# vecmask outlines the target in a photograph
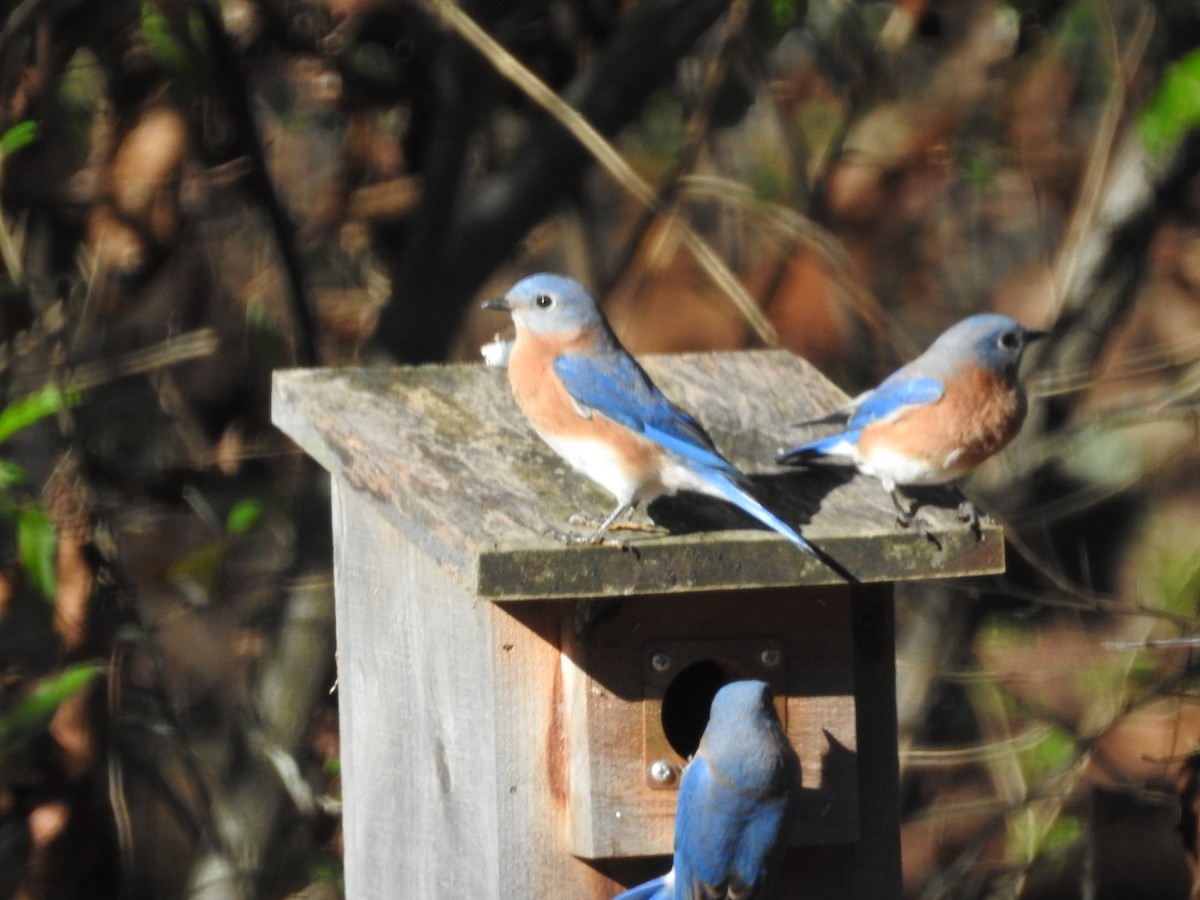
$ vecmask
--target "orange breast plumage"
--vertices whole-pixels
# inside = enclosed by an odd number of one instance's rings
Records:
[[[1025,417],[1027,406],[1024,392],[995,373],[978,366],[962,368],[954,377],[946,379],[944,396],[932,403],[913,407],[891,420],[875,422],[864,428],[858,444],[864,470],[898,484],[942,484],[961,477],[1004,448],[1018,432]]]
[[[669,490],[661,481],[664,452],[659,445],[600,413],[582,408],[571,396],[553,369],[553,363],[561,354],[586,348],[591,342],[587,334],[579,333],[564,336],[531,334],[518,329],[518,335],[509,363],[509,376],[516,402],[540,437],[575,469],[598,483],[619,499],[627,501],[656,496]]]

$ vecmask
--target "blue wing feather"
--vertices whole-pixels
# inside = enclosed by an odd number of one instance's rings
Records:
[[[754,845],[775,820],[769,814],[761,824],[762,799],[741,792],[725,778],[715,779],[704,757],[698,757],[689,765],[680,788],[675,835],[675,876],[679,895],[686,900],[701,900],[735,884],[757,885],[765,871],[759,863],[772,842],[763,842],[757,863],[752,859],[756,852]],[[787,807],[785,797],[779,814]]]
[[[719,845],[727,830],[714,820],[722,812],[713,799],[714,784],[708,764],[702,757],[696,757],[687,767],[680,785],[675,824],[675,871],[677,895],[690,900],[704,896],[699,889],[703,885],[709,885],[725,871],[731,858],[727,847],[723,853]]]
[[[936,378],[903,376],[898,372],[874,390],[860,397],[851,408],[843,430],[795,447],[779,455],[776,461],[783,464],[799,464],[829,461],[845,463],[844,454],[838,452],[838,445],[856,444],[864,428],[873,422],[892,416],[905,409],[937,401],[944,393],[944,383]],[[825,421],[835,422],[840,412],[825,417]],[[818,419],[803,424],[817,424]]]
[[[755,889],[762,888],[773,866],[770,858],[783,851],[778,838],[786,824],[788,809],[788,797],[784,795],[771,800],[760,800],[754,816],[747,819],[739,841],[732,869],[746,886]]]
[[[694,418],[667,399],[633,358],[623,351],[593,355],[574,354],[561,356],[554,361],[553,369],[575,402],[644,435],[702,472],[706,482],[715,494],[719,495],[782,535],[805,552],[814,553],[813,548],[800,534],[768,510],[742,487],[742,474],[716,450],[710,437]]]
[[[709,436],[694,418],[667,399],[633,358],[622,351],[598,355],[564,355],[555,360],[553,367],[569,393],[576,402],[645,435],[683,458],[701,465],[732,473],[736,471],[715,449]]]
[[[852,412],[847,425],[848,430],[857,430],[874,421],[894,414],[905,407],[921,405],[934,402],[944,394],[945,387],[942,381],[929,377],[911,377],[897,378],[893,376],[865,396]]]
[[[667,876],[663,876],[644,883],[618,895],[613,900],[672,900],[673,894],[670,890],[667,881]]]

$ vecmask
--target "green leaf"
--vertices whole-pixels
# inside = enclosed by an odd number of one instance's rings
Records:
[[[1078,816],[1066,814],[1059,814],[1046,830],[1040,842],[1039,853],[1058,855],[1064,854],[1078,843],[1085,833],[1085,829],[1082,820]]]
[[[344,870],[340,859],[322,851],[318,858],[310,864],[310,876],[313,881],[332,886],[337,896],[342,896],[345,890],[344,879]]]
[[[1200,49],[1196,49],[1178,60],[1167,69],[1157,91],[1144,108],[1139,119],[1139,129],[1143,142],[1152,154],[1162,155],[1174,148],[1187,132],[1200,125]]]
[[[25,428],[48,416],[56,413],[61,409],[78,405],[81,400],[81,393],[73,389],[64,391],[54,384],[47,384],[42,388],[0,410],[0,442],[4,441]]]
[[[253,499],[244,499],[235,503],[229,512],[226,519],[226,528],[229,535],[237,535],[246,533],[256,524],[261,517],[263,510],[262,504],[258,501]]]
[[[1011,816],[1006,851],[1010,858],[1028,864],[1038,861],[1042,865],[1056,870],[1064,864],[1068,855],[1086,833],[1081,819],[1075,815],[1065,814],[1051,801],[1036,801]]]
[[[208,32],[202,15],[196,9],[189,9],[187,12],[187,23],[189,35],[194,45],[201,51],[201,55],[204,55],[204,51],[208,49]]]
[[[175,73],[185,72],[187,68],[187,54],[184,45],[172,34],[167,20],[152,3],[143,3],[141,9],[141,19],[142,35],[151,54],[169,71]]]
[[[79,663],[43,680],[19,703],[0,717],[0,762],[26,744],[43,731],[62,702],[83,690],[93,678],[105,669],[102,665],[94,663]]]
[[[964,179],[979,191],[984,192],[994,189],[998,168],[997,161],[994,155],[986,150],[978,152],[968,153],[962,160],[961,172]]]
[[[18,556],[27,575],[45,599],[52,602],[57,595],[57,565],[58,533],[46,513],[40,506],[30,503],[17,509],[17,540]]]
[[[14,487],[27,483],[28,479],[24,468],[10,460],[0,459],[0,492],[4,492]]]
[[[1019,757],[1021,770],[1027,783],[1034,784],[1045,778],[1066,770],[1079,752],[1075,737],[1070,731],[1059,727],[1050,727],[1040,741],[1020,752]]]
[[[1153,581],[1158,607],[1181,616],[1195,615],[1197,599],[1200,595],[1200,552],[1184,538],[1173,545],[1162,545],[1156,557],[1156,576]]]
[[[170,579],[187,592],[193,603],[205,603],[209,600],[217,582],[227,544],[222,539],[201,546],[170,566],[168,571]]]
[[[7,157],[37,139],[39,132],[38,123],[31,121],[25,121],[13,126],[0,137],[0,157]]]
[[[768,0],[768,7],[770,23],[777,33],[781,34],[802,20],[807,3],[803,0]]]

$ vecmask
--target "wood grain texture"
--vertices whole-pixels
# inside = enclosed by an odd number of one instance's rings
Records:
[[[645,789],[642,707],[660,692],[644,674],[646,654],[664,645],[684,665],[680,648],[691,642],[717,649],[759,638],[782,645],[788,731],[805,765],[804,823],[795,835],[774,900],[896,896],[898,813],[889,587],[812,588],[565,602],[477,603],[450,575],[396,532],[376,501],[335,482],[333,495],[343,781],[346,897],[573,898],[599,900],[669,867],[670,832],[676,793]],[[597,859],[580,858],[580,819]]]
[[[676,791],[647,782],[648,763],[665,752],[660,713],[678,670],[697,660],[717,660],[730,677],[764,677],[784,698],[787,730],[803,762],[805,806],[779,887],[778,898],[891,897],[899,893],[899,840],[891,581],[1002,571],[1002,533],[986,525],[981,543],[947,511],[926,511],[941,548],[896,526],[891,502],[877,482],[822,473],[775,472],[769,464],[778,449],[815,434],[785,425],[840,406],[846,398],[803,361],[780,350],[648,358],[645,367],[670,397],[701,418],[726,456],[750,473],[762,499],[865,584],[845,585],[839,575],[721,502],[689,497],[652,503],[649,513],[670,535],[625,538],[631,549],[564,545],[545,534],[581,511],[597,519],[611,508],[610,498],[559,460],[520,419],[502,370],[467,365],[335,372],[299,371],[275,375],[274,420],[333,474],[336,608],[343,762],[347,897],[603,898],[667,868]],[[778,648],[783,660],[774,672],[759,668],[760,645]],[[657,649],[668,651],[676,668],[657,673],[649,663]]]
[[[481,599],[504,600],[590,597],[842,582],[840,575],[722,503],[690,495],[651,503],[650,516],[671,526],[670,536],[625,535],[624,540],[637,551],[563,545],[545,532],[570,530],[569,517],[582,513],[599,522],[613,505],[608,494],[567,468],[526,426],[511,396],[504,371],[475,364],[344,371],[309,370],[275,373],[273,420],[338,479],[376,500],[397,529]],[[897,529],[891,502],[878,483],[868,478],[843,479],[836,471],[781,471],[770,462],[778,450],[819,432],[787,426],[844,404],[845,396],[803,360],[782,350],[652,357],[641,361],[669,397],[700,418],[726,456],[753,477],[760,498],[864,583],[999,572],[1005,567],[1001,530],[986,525],[980,542],[949,511],[924,508],[922,513],[941,542],[941,550],[914,531]]]
[[[730,679],[750,677],[766,680],[786,704],[785,728],[803,766],[802,816],[793,841],[804,844],[845,843],[858,839],[858,788],[854,770],[841,764],[857,750],[856,711],[849,590],[844,588],[809,588],[798,590],[758,590],[739,594],[703,593],[681,598],[634,598],[609,604],[594,624],[564,629],[563,644],[570,763],[572,852],[588,858],[622,857],[671,853],[677,782],[668,790],[648,787],[645,736],[661,718],[665,689],[689,667],[709,660],[719,665]],[[683,756],[660,742],[649,756],[682,766]],[[781,660],[773,669],[762,665],[759,647],[778,648]],[[657,672],[646,662],[657,652],[671,660],[667,671]]]
[[[902,896],[899,816],[900,807],[895,692],[894,605],[889,587],[872,585],[852,589],[851,611],[854,635],[854,664],[856,685],[858,746],[854,764],[859,782],[860,830],[857,842],[823,847],[807,846],[791,848],[786,863],[790,884],[804,886],[794,896],[807,898],[897,898]]]
[[[336,606],[343,779],[346,896],[350,898],[497,898],[564,897],[599,900],[617,893],[617,884],[570,854],[561,698],[561,659],[557,644],[562,603],[521,603],[513,616],[502,605],[476,603],[422,552],[399,536],[373,501],[334,482]]]

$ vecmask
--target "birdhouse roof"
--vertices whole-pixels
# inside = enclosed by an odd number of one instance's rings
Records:
[[[447,568],[481,600],[505,600],[594,597],[839,583],[846,581],[879,582],[996,573],[1005,568],[1002,531],[985,522],[981,541],[947,509],[925,506],[921,511],[937,544],[912,528],[898,528],[892,501],[877,481],[837,469],[783,470],[772,462],[779,450],[821,433],[814,427],[798,429],[789,424],[818,416],[845,403],[848,398],[804,360],[784,350],[646,356],[639,360],[666,395],[703,422],[721,452],[750,477],[755,495],[837,563],[829,567],[721,502],[689,495],[654,501],[648,514],[671,533],[612,531],[625,547],[565,544],[549,532],[589,532],[613,507],[613,498],[562,462],[528,427],[512,399],[504,369],[468,364],[341,370],[296,370],[275,373],[272,416],[276,424],[331,473],[340,488],[369,496],[400,535]],[[396,553],[397,547],[382,546],[353,552]],[[632,520],[648,525],[645,509]],[[571,524],[582,513],[589,524]]]

